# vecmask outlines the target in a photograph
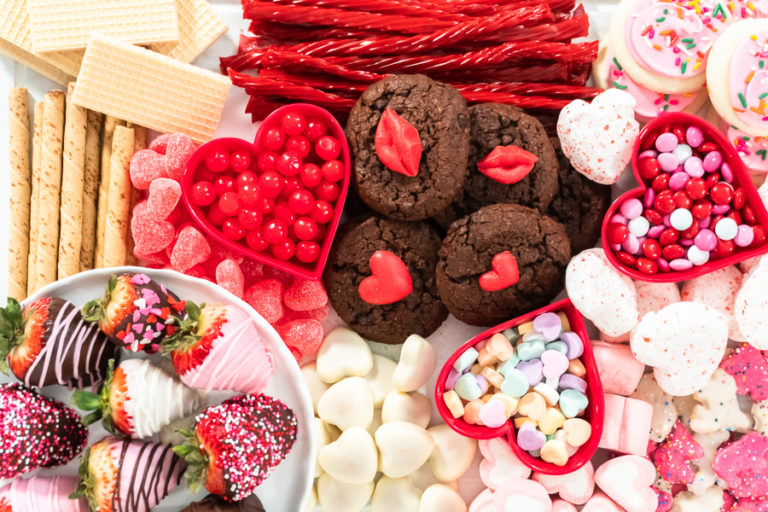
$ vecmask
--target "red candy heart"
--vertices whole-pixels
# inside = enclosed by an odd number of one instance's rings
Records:
[[[147,200],[147,207],[156,220],[165,219],[173,212],[181,196],[181,187],[177,182],[169,178],[159,178],[152,181],[149,187],[149,194]]]
[[[416,128],[389,107],[383,113],[377,126],[374,141],[377,154],[382,163],[389,169],[413,178],[418,174],[420,160],[423,148]]]
[[[413,288],[412,280],[406,265],[399,257],[391,252],[382,250],[374,252],[369,261],[372,275],[364,279],[358,287],[360,297],[366,302],[377,305],[391,304],[404,298],[412,292]]]
[[[207,260],[210,255],[210,245],[203,235],[198,230],[191,226],[184,226],[180,231],[171,253],[170,258],[171,266],[175,269],[182,272],[199,264]]]
[[[519,279],[519,268],[515,257],[509,251],[505,251],[494,256],[492,260],[492,266],[493,270],[487,272],[480,276],[479,281],[480,286],[483,290],[491,292],[501,290],[517,283]]]
[[[481,161],[477,165],[479,171],[492,179],[501,183],[508,184],[516,183],[525,178],[533,168],[538,159],[536,155],[514,145],[497,146]]]
[[[129,174],[134,187],[140,190],[147,190],[154,179],[168,176],[167,164],[167,160],[165,156],[150,149],[144,149],[139,151],[131,158]]]
[[[716,128],[702,119],[685,113],[666,113],[651,121],[639,134],[632,160],[633,171],[640,187],[623,193],[610,207],[603,220],[602,239],[607,258],[617,269],[634,279],[657,282],[674,282],[687,280],[768,252],[768,245],[763,235],[768,227],[768,214],[745,166],[733,147]],[[722,219],[728,222],[717,228]]]

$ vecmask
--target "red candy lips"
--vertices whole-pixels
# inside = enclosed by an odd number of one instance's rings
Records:
[[[216,139],[200,147],[187,163],[187,169],[182,179],[183,196],[186,207],[204,231],[226,247],[251,258],[307,279],[318,279],[322,273],[341,214],[349,183],[350,169],[349,149],[342,129],[333,117],[323,109],[309,104],[293,104],[278,109],[267,118],[258,131],[254,144],[235,138]]]
[[[602,232],[603,245],[608,260],[621,271],[634,279],[657,282],[673,282],[687,280],[767,252],[768,215],[745,166],[732,146],[712,125],[697,117],[682,113],[669,113],[658,117],[644,128],[637,141],[632,161],[633,171],[641,187],[626,192],[611,205],[603,221]]]

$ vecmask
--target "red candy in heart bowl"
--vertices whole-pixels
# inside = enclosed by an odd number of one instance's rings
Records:
[[[598,447],[603,432],[604,400],[602,385],[584,321],[569,299],[565,299],[499,325],[472,338],[453,354],[441,369],[435,388],[435,403],[445,423],[458,433],[474,439],[506,438],[512,450],[521,462],[537,472],[558,475],[576,471],[590,460]],[[538,425],[530,423],[529,417],[538,417]],[[483,395],[491,395],[488,400],[483,400]]]
[[[632,159],[633,171],[641,187],[622,194],[609,208],[602,225],[602,240],[607,258],[619,270],[634,279],[655,282],[674,282],[688,280],[767,252],[768,215],[745,166],[733,147],[717,129],[703,119],[684,113],[667,113],[650,122],[640,133]]]
[[[195,220],[205,232],[225,246],[246,256],[306,279],[320,279],[341,215],[349,184],[351,164],[348,145],[342,128],[329,112],[317,106],[299,103],[285,106],[276,110],[265,119],[259,129],[254,143],[234,138],[216,139],[200,147],[189,160],[181,184],[185,205]]]

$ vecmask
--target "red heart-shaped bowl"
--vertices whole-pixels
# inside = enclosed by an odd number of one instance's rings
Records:
[[[311,104],[297,103],[278,108],[263,121],[257,133],[254,143],[235,138],[222,138],[213,140],[200,147],[188,161],[181,183],[184,202],[192,217],[205,233],[229,249],[260,262],[280,269],[302,278],[315,280],[321,277],[341,216],[349,184],[351,168],[349,149],[343,129],[332,115],[326,110]],[[262,152],[264,135],[272,128],[279,127],[285,114],[300,114],[307,120],[319,121],[327,129],[326,134],[335,138],[340,143],[340,153],[337,158],[343,165],[343,176],[337,184],[339,191],[338,197],[331,203],[333,214],[331,220],[325,223],[321,239],[317,240],[319,252],[313,262],[302,262],[294,255],[287,260],[276,258],[268,248],[259,252],[248,246],[245,237],[234,241],[226,236],[222,230],[211,222],[205,212],[203,207],[196,205],[192,199],[192,188],[196,182],[204,173],[211,174],[206,165],[205,159],[214,152],[222,150],[231,155],[233,151],[240,150],[250,153],[250,164],[247,171],[253,171],[259,177],[262,173],[258,166],[258,157]],[[313,163],[321,167],[325,161],[317,155],[314,140],[310,145],[309,154],[303,159],[303,163]],[[230,167],[219,175],[228,175],[234,179],[239,174]],[[302,188],[309,190],[316,197],[313,189],[302,185]],[[292,226],[288,225],[288,230],[292,231]]]
[[[589,338],[582,316],[567,298],[503,323],[485,331],[471,339],[451,355],[442,368],[438,377],[435,389],[435,402],[443,421],[459,434],[475,439],[488,439],[505,436],[511,448],[520,461],[533,470],[542,473],[556,475],[566,474],[577,470],[591,459],[598,447],[603,432],[604,400],[602,385]],[[581,359],[586,371],[588,405],[584,413],[583,419],[587,420],[592,428],[591,437],[568,460],[564,466],[558,466],[532,456],[517,444],[514,425],[512,418],[500,427],[493,428],[467,423],[462,417],[454,418],[443,399],[446,380],[457,359],[467,350],[496,334],[508,329],[533,320],[537,316],[549,312],[564,312],[570,325],[570,330],[580,337],[584,347]]]
[[[640,187],[625,192],[610,206],[604,218],[601,230],[602,244],[606,255],[611,264],[623,273],[634,279],[651,282],[675,282],[689,280],[719,269],[768,252],[768,246],[764,235],[768,230],[768,213],[760,198],[748,171],[732,144],[712,125],[703,119],[689,114],[677,112],[663,114],[646,125],[640,133],[634,148],[632,163],[633,172]],[[713,250],[706,263],[683,270],[670,269],[664,272],[657,263],[657,271],[653,273],[642,272],[635,266],[620,260],[620,256],[629,259],[626,252],[618,257],[616,247],[612,247],[608,234],[612,219],[625,201],[636,198],[643,202],[646,189],[652,188],[649,180],[642,177],[639,164],[641,153],[653,148],[657,135],[677,129],[684,133],[691,125],[699,128],[703,135],[703,141],[714,144],[723,157],[722,161],[728,163],[733,175],[732,190],[743,189],[744,199],[744,207],[749,207],[754,217],[753,227],[758,225],[763,231],[762,242],[755,236],[755,241],[747,247],[734,246],[732,254],[720,257]],[[707,187],[705,201],[710,199],[709,191],[711,187]],[[644,203],[643,217],[649,211]],[[642,251],[637,255],[638,259],[645,256]],[[704,178],[715,173],[705,173]],[[663,170],[658,175],[666,174]],[[694,216],[693,223],[698,222]]]

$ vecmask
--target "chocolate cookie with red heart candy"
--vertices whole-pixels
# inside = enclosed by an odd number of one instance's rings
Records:
[[[437,289],[442,301],[450,312],[461,321],[472,325],[491,326],[539,308],[549,303],[563,288],[565,269],[571,254],[570,245],[564,225],[530,208],[511,204],[495,204],[484,207],[452,224],[439,250],[436,274]]]
[[[435,228],[427,221],[409,222],[397,221],[375,216],[354,219],[341,227],[334,244],[323,277],[329,299],[334,309],[351,328],[369,340],[393,344],[402,343],[411,333],[426,337],[436,330],[448,315],[439,298],[435,282],[435,271],[440,238]]]

